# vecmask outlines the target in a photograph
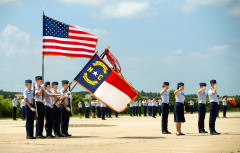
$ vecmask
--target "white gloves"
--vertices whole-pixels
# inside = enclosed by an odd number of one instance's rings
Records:
[[[71,112],[71,109],[68,107],[65,109],[69,112]]]
[[[37,110],[35,108],[31,107],[31,109],[30,107],[31,111],[35,112]]]

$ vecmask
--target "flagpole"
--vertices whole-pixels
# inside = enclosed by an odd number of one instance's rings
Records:
[[[42,80],[44,84],[44,55],[42,53]],[[44,8],[43,11],[43,16],[45,16],[44,12]],[[44,22],[43,25],[44,27]]]

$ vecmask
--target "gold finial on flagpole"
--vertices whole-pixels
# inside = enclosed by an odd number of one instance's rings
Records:
[[[108,46],[108,50],[110,47],[111,46]]]
[[[45,16],[44,9],[43,7],[43,16]]]

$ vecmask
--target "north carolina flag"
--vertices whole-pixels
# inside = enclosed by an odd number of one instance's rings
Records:
[[[96,98],[118,113],[125,110],[130,102],[136,98],[138,93],[136,91],[130,84],[117,73],[113,70],[96,54],[90,59],[90,60],[80,73],[75,77],[74,81],[83,87],[88,91]]]

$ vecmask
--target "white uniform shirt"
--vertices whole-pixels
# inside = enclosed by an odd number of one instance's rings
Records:
[[[155,101],[157,100],[153,100],[152,105],[153,106],[158,106],[157,102]]]
[[[17,100],[14,100],[13,103],[13,107],[17,107]]]
[[[30,90],[27,88],[23,91],[23,95],[24,99],[27,98],[29,103],[32,104],[33,104],[33,92],[30,88]]]
[[[148,104],[148,106],[152,106],[152,102],[151,100]]]
[[[107,106],[103,103],[101,103],[101,107],[105,107]]]
[[[211,102],[218,102],[217,93],[217,92],[214,94],[212,94],[212,93],[214,89],[212,88],[210,88],[208,92],[209,100]]]
[[[134,103],[135,108],[136,107],[138,107],[138,102],[136,100]]]
[[[77,107],[82,108],[82,103],[77,105],[79,106]]]
[[[183,103],[184,103],[185,97],[183,92],[179,91],[175,96],[175,98],[176,102]]]
[[[51,107],[51,106],[53,103],[53,97],[48,96],[53,93],[51,92],[53,91],[46,91],[48,90],[45,91],[47,96],[48,97],[44,98],[45,104],[46,106]]]
[[[147,106],[147,102],[146,101],[142,101],[143,106]]]
[[[161,95],[162,101],[162,103],[167,103],[168,105],[169,101],[169,93],[167,91],[165,92]]]
[[[207,96],[205,92],[203,91],[199,94],[198,95],[199,105],[201,103],[202,104],[206,104],[206,96]]]
[[[41,91],[40,90],[41,86],[38,86],[36,83],[35,88],[35,99],[36,101],[40,101],[41,103],[42,99],[42,93],[40,97],[39,95],[38,97],[37,92]]]
[[[138,102],[138,106],[141,107],[142,103],[143,102]]]
[[[95,107],[95,102],[93,101],[91,101],[91,106],[94,107]]]
[[[68,105],[70,105],[69,101],[72,99],[72,95],[71,94],[67,97],[64,99],[65,104],[68,106]],[[62,96],[64,94],[68,92],[68,90],[65,91],[65,89],[61,89],[60,92]],[[65,91],[65,92],[64,91]]]
[[[130,107],[133,107],[134,103],[135,102],[131,102],[130,105]]]
[[[222,103],[223,106],[227,106],[227,101],[225,100],[223,100]]]
[[[90,107],[90,106],[89,102],[85,102],[85,107]]]
[[[190,105],[193,106],[194,105],[194,101],[190,101]]]
[[[23,106],[24,108],[26,104],[24,99],[21,100],[21,106],[20,104],[21,109]]]
[[[101,107],[101,102],[99,101],[97,101],[97,107]]]
[[[163,105],[162,104],[162,101],[160,99],[159,101],[159,106]]]

